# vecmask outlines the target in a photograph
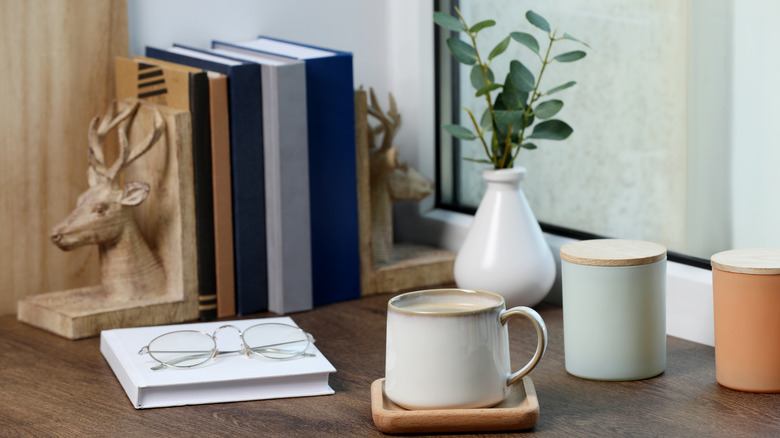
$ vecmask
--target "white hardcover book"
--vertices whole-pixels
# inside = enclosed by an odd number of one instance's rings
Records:
[[[335,393],[328,383],[329,375],[336,370],[313,344],[306,351],[312,355],[284,360],[269,359],[253,355],[249,357],[240,354],[219,356],[202,365],[191,368],[177,368],[169,367],[157,370],[151,369],[159,363],[147,354],[139,354],[140,350],[158,336],[177,330],[198,330],[211,335],[218,328],[225,325],[231,325],[243,330],[260,323],[281,323],[297,326],[290,317],[269,318],[105,330],[101,332],[100,350],[136,409],[295,397],[327,395]],[[217,347],[223,351],[239,350],[241,343],[239,334],[234,330],[224,329],[217,334]]]
[[[308,151],[306,73],[304,61],[271,55],[227,43],[213,42],[212,53],[261,64],[263,112],[264,162],[269,310],[278,314],[284,314],[312,309],[311,225],[309,202],[309,156]]]

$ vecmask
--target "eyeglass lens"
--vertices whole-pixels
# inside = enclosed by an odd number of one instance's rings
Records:
[[[243,340],[246,345],[252,352],[268,358],[277,359],[282,359],[291,358],[303,354],[307,348],[310,342],[309,335],[300,329],[296,327],[284,324],[269,323],[252,326],[243,332]]]
[[[191,367],[202,363],[210,359],[216,350],[216,345],[214,339],[210,336],[204,333],[197,331],[178,331],[162,335],[152,341],[149,345],[149,353],[154,359],[163,364],[180,367]]]

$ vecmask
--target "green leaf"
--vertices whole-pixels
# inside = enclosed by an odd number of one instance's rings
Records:
[[[550,26],[546,19],[540,15],[530,10],[526,14],[526,18],[531,24],[540,29],[550,34],[551,30]]]
[[[502,85],[494,83],[492,83],[483,87],[478,90],[477,91],[475,95],[477,97],[484,95],[494,90],[498,89],[502,87]]]
[[[434,12],[433,18],[435,23],[449,30],[458,32],[462,31],[466,31],[466,29],[462,22],[457,18],[451,15],[442,12]]]
[[[591,47],[586,43],[566,33],[564,33],[564,38],[569,40],[577,42],[584,45],[589,48]]]
[[[555,60],[561,62],[573,62],[583,58],[586,56],[586,52],[582,51],[573,51],[561,54],[554,57]]]
[[[492,121],[490,115],[490,109],[486,108],[481,117],[480,122],[480,127],[484,129],[491,130],[492,128]]]
[[[525,122],[523,127],[521,128],[526,128],[532,125],[534,125],[533,124],[535,120],[535,116],[531,114],[530,118],[525,119]]]
[[[521,90],[509,79],[505,83],[502,93],[499,94],[494,105],[494,108],[499,109],[508,109],[519,110],[524,107],[530,94]]]
[[[473,140],[477,138],[477,137],[472,131],[467,128],[463,127],[459,125],[455,125],[449,124],[451,125],[444,125],[443,128],[454,137],[465,140]]]
[[[518,89],[525,92],[529,92],[534,90],[535,80],[533,73],[519,61],[513,60],[510,64],[510,72],[508,77]]]
[[[523,112],[525,106],[525,102],[528,97],[528,93],[518,92],[522,98],[520,106],[508,107],[504,101],[511,100],[506,97],[508,93],[506,83],[503,90],[496,98],[493,106],[494,108],[494,114],[496,110]],[[534,117],[533,114],[524,122],[526,127],[533,124]],[[506,135],[506,125],[498,127],[499,131],[503,129],[503,135]],[[519,126],[513,126],[513,130],[522,128]],[[513,134],[513,138],[515,138],[515,134]]]
[[[534,52],[538,54],[539,52],[539,46],[538,42],[534,36],[530,34],[522,32],[512,32],[510,35],[513,39],[519,43],[524,45],[530,49]]]
[[[532,133],[528,138],[532,138],[554,140],[563,140],[569,137],[574,130],[566,123],[560,120],[547,120],[536,125]]]
[[[452,37],[446,40],[450,51],[458,62],[468,65],[474,65],[477,61],[476,49],[467,43],[459,38]]]
[[[504,143],[510,124],[512,128],[512,141],[517,142],[519,141],[519,131],[533,124],[534,120],[533,116],[527,117],[522,110],[511,111],[507,110],[494,110],[494,133],[500,141],[500,143]]]
[[[495,26],[496,22],[493,20],[485,20],[478,23],[477,23],[470,27],[469,31],[475,34],[481,30],[490,27]]]
[[[528,142],[521,145],[521,147],[525,149],[532,150],[537,149],[537,146],[533,143]]]
[[[502,53],[506,50],[508,46],[510,41],[510,37],[506,37],[506,38],[496,45],[490,53],[488,57],[489,60],[491,60]]]
[[[523,111],[499,110],[494,110],[494,116],[496,124],[504,127],[510,124],[513,126],[513,130],[515,129],[519,129],[523,122]],[[502,130],[506,133],[506,128]]]
[[[503,95],[507,92],[508,87],[512,84],[508,82],[504,84],[502,92],[498,94],[493,104],[494,110],[498,109],[503,110],[510,109],[508,108],[516,109],[516,107],[510,107],[505,104]]]
[[[470,75],[470,80],[472,85],[476,90],[480,89],[486,85],[482,73],[481,66],[478,64],[472,68]],[[490,83],[494,83],[494,75],[491,69],[487,68],[486,74],[487,78]]]
[[[553,88],[549,90],[544,94],[549,95],[550,95],[557,92],[571,87],[575,85],[576,83],[575,81],[571,81],[561,85]]]
[[[538,104],[535,109],[534,114],[540,119],[547,119],[552,117],[558,113],[564,105],[563,101],[554,99],[552,100],[546,101]]]

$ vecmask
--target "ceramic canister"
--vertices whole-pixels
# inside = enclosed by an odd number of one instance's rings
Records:
[[[780,392],[780,249],[741,249],[716,253],[711,260],[713,272],[716,378],[721,385],[734,389],[753,392]]]
[[[649,378],[664,372],[666,364],[666,247],[650,242],[615,239],[599,239],[570,243],[561,248],[565,367],[570,374],[587,379],[620,381]]]

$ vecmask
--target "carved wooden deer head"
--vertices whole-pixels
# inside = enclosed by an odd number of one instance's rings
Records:
[[[128,129],[137,112],[139,105],[137,100],[115,115],[115,102],[111,104],[102,119],[96,116],[90,123],[88,134],[89,143],[88,158],[90,166],[88,170],[89,189],[79,197],[76,208],[61,222],[51,230],[51,239],[57,246],[66,251],[90,244],[98,244],[101,267],[101,281],[107,297],[111,299],[124,300],[157,294],[165,291],[165,275],[163,267],[144,239],[133,217],[132,208],[143,202],[149,194],[150,186],[143,182],[129,182],[120,186],[120,175],[122,171],[152,147],[164,132],[165,122],[159,111],[155,110],[152,131],[139,142],[131,146],[128,139]],[[110,167],[106,166],[103,146],[105,137],[118,124],[119,150],[117,159]]]
[[[370,88],[370,104],[367,112],[381,123],[372,129],[369,136],[372,228],[372,244],[375,263],[383,263],[390,260],[392,253],[393,230],[392,225],[392,202],[406,199],[421,200],[430,194],[434,187],[434,183],[399,158],[397,147],[391,145],[394,137],[401,125],[401,116],[398,112],[393,95],[389,93],[389,111],[385,112],[380,106],[373,90]],[[382,134],[382,145],[376,146],[374,136]]]

